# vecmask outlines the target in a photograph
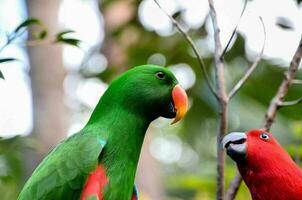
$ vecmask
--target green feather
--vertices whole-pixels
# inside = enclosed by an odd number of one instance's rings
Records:
[[[84,200],[99,200],[99,198],[97,197],[88,197],[88,198]]]
[[[151,122],[158,117],[167,114],[171,100],[171,92],[177,81],[171,72],[165,68],[152,65],[146,65],[131,69],[112,82],[112,83],[100,100],[87,124],[81,131],[60,144],[46,157],[35,171],[24,187],[18,199],[19,200],[54,200],[79,199],[81,194],[82,189],[87,179],[89,173],[95,169],[99,162],[104,166],[109,182],[103,190],[104,200],[131,199],[133,191],[134,181],[137,165],[146,130]],[[156,73],[160,71],[165,74],[165,78],[160,78],[156,77]]]
[[[64,141],[55,148],[40,164],[24,187],[18,199],[21,200],[60,199],[78,199],[88,174],[95,169],[98,163],[98,158],[103,148],[103,146],[98,142],[101,138],[95,133],[87,133],[80,132]]]

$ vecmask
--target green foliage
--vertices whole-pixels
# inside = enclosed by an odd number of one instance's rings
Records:
[[[67,37],[68,34],[73,33],[75,32],[72,30],[67,30],[65,31],[59,32],[56,36],[56,42],[59,42],[67,44],[73,46],[79,47],[81,41],[78,39],[71,37]]]
[[[1,70],[0,73],[0,79],[5,79],[3,74]]]
[[[0,59],[0,63],[8,62],[17,60],[14,58],[2,58],[4,59]]]
[[[45,28],[44,30],[38,31],[33,33],[34,38],[38,39],[36,40],[41,40],[46,39],[48,35],[48,32]]]
[[[42,30],[34,31],[32,32],[33,39],[38,40],[44,40],[46,39],[48,35],[48,31],[40,20],[35,18],[29,18],[16,27],[14,31],[7,35],[7,40],[5,44],[1,47],[0,48],[0,53],[8,46],[23,35],[28,29],[31,26],[38,26]],[[69,37],[65,36],[71,33],[75,32],[71,30],[67,30],[57,33],[55,40],[56,43],[62,43],[78,47],[81,41],[78,39],[71,37]],[[14,61],[17,59],[15,58],[4,58],[0,59],[0,64],[3,63],[7,62]],[[4,79],[4,75],[0,69],[0,79]]]
[[[1,47],[0,48],[0,53],[8,46],[17,39],[21,37],[29,26],[36,25],[40,25],[41,27],[42,23],[41,24],[40,20],[33,18],[26,20],[16,27],[14,31],[7,35],[7,40],[5,44]],[[17,59],[13,58],[2,58],[4,59],[0,59],[0,63],[3,63],[13,61]],[[0,70],[0,79],[4,79],[4,76],[2,72]],[[45,36],[46,36],[44,32],[46,31],[43,31],[42,35]]]
[[[0,48],[0,53],[8,46],[23,35],[28,28],[29,26],[36,25],[42,26],[42,25],[41,21],[35,18],[31,18],[26,20],[16,27],[14,31],[7,35],[7,40],[5,44],[1,47]],[[38,37],[39,39],[43,39],[47,36],[47,32],[46,30],[42,30],[38,35],[39,35]],[[15,58],[4,58],[0,59],[0,64],[3,63],[7,62],[14,61],[17,59]],[[2,72],[0,70],[0,79],[4,79],[4,76]]]
[[[33,18],[29,18],[31,19],[28,19],[23,22],[18,26],[16,28],[14,31],[14,33],[18,33],[21,29],[26,28],[27,28],[32,25],[42,25],[41,21],[39,19]]]
[[[34,31],[33,32],[33,38],[39,40],[45,39],[47,36],[48,31],[47,30],[44,26],[42,22],[38,19],[34,18],[30,18],[22,22],[19,26],[15,27],[17,28],[9,35],[8,40],[10,44],[12,42],[23,35],[30,27],[34,26],[38,26],[39,29]]]
[[[2,200],[7,200],[16,199],[19,191],[22,184],[23,166],[22,159],[22,153],[25,149],[29,147],[30,140],[17,136],[16,137],[4,139],[0,139],[0,192]]]
[[[17,59],[13,58],[3,58],[1,59],[0,60],[0,65],[2,63],[14,61]],[[3,74],[1,70],[0,71],[0,79],[5,79]]]

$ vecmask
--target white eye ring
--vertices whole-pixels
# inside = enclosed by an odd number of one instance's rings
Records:
[[[164,72],[160,71],[156,73],[156,77],[160,79],[164,79],[166,75],[165,74]]]
[[[269,135],[268,135],[264,133],[263,133],[261,134],[260,135],[260,139],[264,140],[268,140],[270,138]]]

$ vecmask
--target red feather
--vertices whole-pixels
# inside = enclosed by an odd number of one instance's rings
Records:
[[[89,197],[94,196],[96,196],[100,199],[98,200],[103,200],[103,198],[102,191],[104,187],[108,182],[105,171],[102,165],[100,164],[96,169],[95,171],[91,172],[88,178],[81,195],[81,200],[84,200]]]
[[[132,200],[138,200],[138,198],[136,188],[134,188],[133,193],[131,199]]]
[[[254,130],[247,132],[247,162],[245,163],[237,164],[241,174],[251,193],[253,200],[302,200],[302,171],[294,162],[288,154],[271,134],[267,133],[270,137],[268,140],[262,140],[258,137],[264,132],[261,130]]]
[[[85,200],[92,196],[97,196],[99,200],[103,200],[102,190],[108,182],[108,177],[107,179],[105,171],[102,165],[100,164],[96,169],[95,171],[91,172],[83,189],[80,200]],[[131,200],[136,200],[138,199],[137,195],[135,191],[133,191],[133,194]]]

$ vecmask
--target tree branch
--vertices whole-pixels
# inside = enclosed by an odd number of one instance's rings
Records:
[[[229,187],[224,197],[224,200],[233,200],[235,197],[239,189],[240,185],[242,181],[242,178],[239,172],[237,170],[237,173],[231,182]]]
[[[292,84],[302,84],[302,80],[298,80],[296,79],[292,81]]]
[[[269,130],[271,127],[274,121],[276,114],[277,111],[280,105],[284,102],[284,98],[286,95],[290,86],[292,85],[292,82],[295,76],[301,61],[302,53],[302,37],[299,43],[299,45],[293,57],[289,67],[288,71],[285,73],[284,78],[275,96],[271,101],[265,117],[264,125],[263,126],[265,130]]]
[[[206,69],[204,62],[198,51],[196,46],[192,39],[180,24],[168,13],[164,10],[157,0],[154,0],[154,1],[157,5],[166,15],[170,19],[173,24],[186,40],[188,42],[197,58],[197,59],[202,71],[202,73],[205,79],[210,90],[215,97],[218,98],[218,96],[216,90],[215,91],[214,87],[211,82],[207,72]]]
[[[227,119],[228,101],[228,96],[226,91],[224,73],[224,65],[223,60],[221,57],[223,51],[220,38],[220,31],[217,20],[217,16],[213,1],[214,0],[208,0],[209,5],[210,9],[210,14],[212,21],[214,31],[215,49],[214,58],[215,62],[216,80],[218,97],[219,105],[219,129],[217,135],[217,175],[216,179],[217,183],[216,190],[216,200],[223,200],[224,190],[224,175],[225,155],[223,150],[220,146],[221,141],[227,130],[227,125],[228,117]]]
[[[264,50],[266,41],[266,31],[265,26],[261,17],[258,18],[260,19],[263,29],[264,38],[262,48],[251,67],[249,68],[243,76],[232,89],[229,94],[228,97],[230,99],[234,96],[248,79],[254,71],[258,65],[263,55]]]
[[[246,9],[247,4],[247,0],[245,0],[244,3],[244,5],[241,13],[237,23],[233,31],[229,40],[228,41],[228,42],[221,55],[220,58],[221,59],[223,60],[225,53],[226,55],[226,51],[227,51],[229,46],[235,35],[235,34],[237,31],[238,26],[241,19]]]
[[[278,90],[274,97],[271,101],[268,109],[266,113],[265,118],[263,125],[263,129],[267,131],[269,131],[273,123],[276,116],[277,111],[280,106],[281,105],[285,103],[284,100],[289,88],[294,82],[293,80],[296,74],[300,64],[302,56],[302,36],[301,38],[298,47],[293,57],[289,67],[286,73],[285,74],[284,79],[280,85]],[[232,200],[234,199],[236,195],[242,179],[239,173],[237,173],[237,174],[234,178],[229,187],[225,197],[225,200]],[[302,98],[299,99],[293,102],[287,102],[287,104],[290,104],[295,105],[302,102]]]
[[[302,103],[302,97],[296,100],[290,101],[285,101],[279,104],[279,107],[293,106],[298,104],[301,103]]]

